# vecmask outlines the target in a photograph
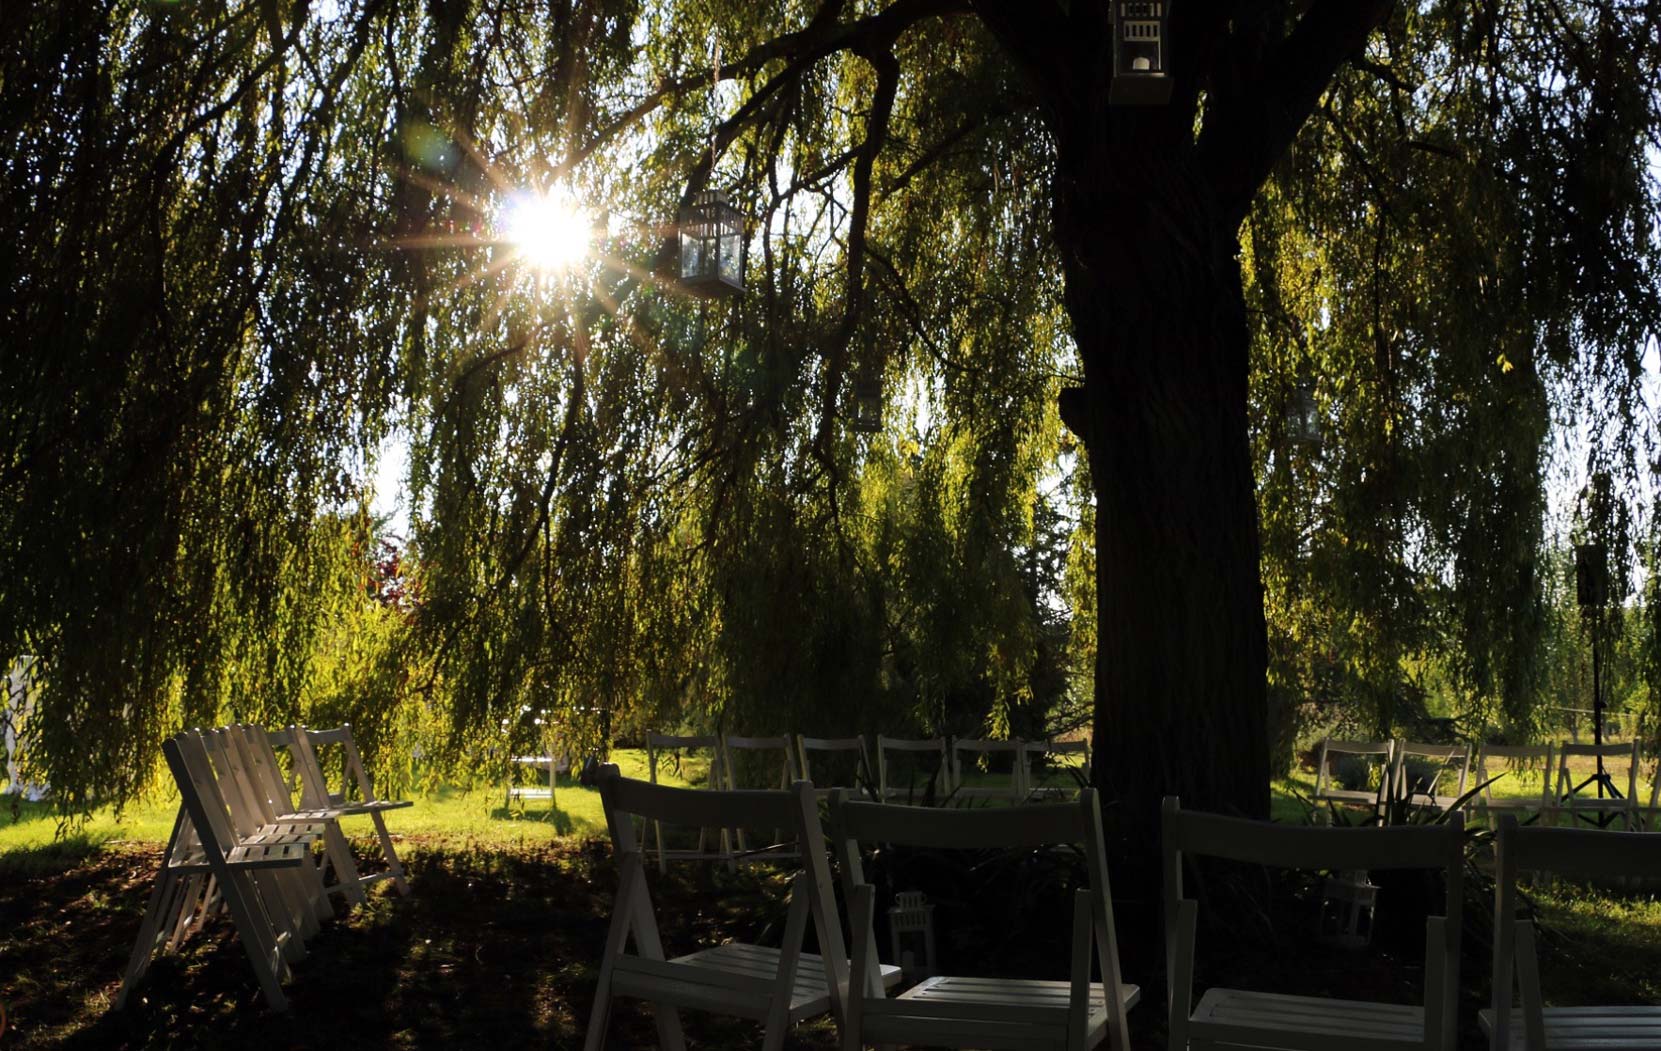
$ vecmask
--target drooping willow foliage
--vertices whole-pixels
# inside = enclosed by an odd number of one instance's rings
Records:
[[[1076,369],[1051,222],[1053,150],[1035,101],[967,3],[431,0],[250,1],[7,5],[0,13],[0,200],[11,250],[0,255],[0,654],[39,654],[43,688],[28,759],[68,813],[142,790],[167,732],[227,720],[352,722],[383,775],[407,775],[414,744],[429,774],[495,776],[509,741],[545,715],[581,743],[683,723],[741,731],[1044,733],[1088,703],[1096,624],[1090,483],[1054,406]],[[1592,422],[1593,446],[1634,492],[1644,463],[1637,363],[1656,325],[1656,13],[1636,3],[1404,4],[1328,94],[1240,234],[1254,322],[1254,393],[1272,679],[1288,712],[1309,696],[1384,726],[1434,669],[1469,699],[1472,719],[1528,724],[1542,677],[1547,436],[1572,413]],[[698,302],[674,290],[671,225],[678,203],[701,185],[730,189],[748,217],[748,288],[741,300]],[[497,233],[503,201],[525,186],[560,191],[605,217],[595,257],[571,272],[537,273]],[[375,461],[392,443],[409,446],[409,535],[392,542],[369,510]],[[1278,423],[1299,369],[1314,377],[1328,432],[1320,452],[1290,448]],[[854,378],[881,381],[882,430],[855,429]]]
[[[1634,598],[1631,571],[1636,517],[1650,500],[1654,429],[1640,392],[1642,361],[1660,330],[1655,155],[1661,100],[1649,75],[1661,53],[1653,12],[1632,4],[1407,5],[1375,38],[1364,59],[1341,76],[1260,201],[1245,237],[1255,310],[1260,469],[1273,680],[1285,699],[1322,699],[1353,724],[1380,733],[1424,717],[1428,694],[1452,695],[1464,731],[1478,736],[1491,727],[1525,738],[1541,725],[1552,678],[1574,662],[1573,583],[1564,591],[1564,545],[1590,539],[1583,489],[1597,473],[1613,474],[1617,495],[1598,529],[1612,552],[1616,595]],[[1300,376],[1314,380],[1326,438],[1318,450],[1294,446],[1274,424]],[[1547,519],[1553,489],[1572,520]]]

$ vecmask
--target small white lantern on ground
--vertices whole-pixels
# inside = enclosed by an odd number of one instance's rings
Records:
[[[932,916],[933,906],[920,891],[906,891],[895,894],[895,903],[889,910],[889,917],[894,961],[898,963],[906,980],[911,981],[934,976],[936,963]]]
[[[1371,883],[1367,871],[1353,870],[1338,873],[1325,879],[1321,909],[1319,937],[1323,942],[1345,948],[1363,948],[1371,942],[1378,887]]]

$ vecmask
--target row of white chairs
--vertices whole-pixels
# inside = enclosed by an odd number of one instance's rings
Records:
[[[1475,793],[1462,804],[1468,813],[1491,825],[1500,815],[1538,816],[1550,825],[1564,817],[1602,815],[1603,824],[1618,822],[1630,830],[1656,827],[1661,820],[1661,773],[1642,753],[1637,742],[1598,745],[1569,742],[1519,746],[1488,744],[1428,744],[1403,740],[1349,741],[1327,738],[1319,745],[1315,799],[1381,806],[1391,797],[1411,805],[1446,809],[1460,803],[1470,789]],[[1333,763],[1345,757],[1357,757],[1377,767],[1377,786],[1364,789],[1344,788],[1335,783]],[[1497,794],[1494,788],[1508,769],[1531,769],[1541,771],[1540,792],[1522,796]],[[1600,794],[1596,785],[1587,783],[1584,761],[1602,759],[1619,796]],[[1417,758],[1434,764],[1435,778],[1427,790],[1412,783],[1408,763]],[[1647,760],[1651,766],[1646,803],[1641,779]]]
[[[586,1038],[585,1051],[603,1047],[614,1002],[628,997],[650,1003],[662,1048],[685,1051],[678,1011],[691,1008],[763,1021],[765,1050],[779,1049],[790,1025],[829,1012],[839,1026],[843,1051],[893,1044],[1082,1051],[1105,1043],[1115,1051],[1129,1049],[1127,1015],[1141,993],[1121,975],[1097,798],[1088,788],[1073,802],[994,809],[940,809],[857,801],[842,789],[830,797],[830,850],[838,861],[851,920],[846,941],[835,905],[814,788],[804,781],[776,791],[687,790],[625,779],[612,765],[601,771],[600,788],[619,870],[619,884]],[[1186,811],[1171,797],[1162,812],[1168,1027],[1171,1048],[1269,1047],[1310,1051],[1454,1051],[1457,1033],[1464,878],[1463,814],[1435,825],[1346,828],[1288,826]],[[1427,917],[1423,1003],[1410,1006],[1215,987],[1193,997],[1198,902],[1184,894],[1184,862],[1203,856],[1265,866],[1322,871],[1416,869],[1438,870],[1447,890],[1441,914]],[[878,962],[874,929],[876,893],[863,868],[861,844],[906,845],[937,849],[1000,847],[1028,850],[1067,843],[1083,849],[1089,883],[1075,892],[1067,980],[934,976],[895,996],[899,968]],[[1661,878],[1661,837],[1638,833],[1519,826],[1507,815],[1498,830],[1493,1002],[1479,1017],[1495,1051],[1580,1047],[1661,1048],[1661,1007],[1555,1008],[1544,1006],[1530,920],[1518,914],[1517,878],[1524,871],[1553,871],[1580,877]],[[668,959],[652,905],[635,820],[699,826],[788,826],[802,848],[780,947],[729,943]],[[811,920],[820,954],[803,952],[804,933]]]
[[[931,779],[936,799],[999,800],[1012,803],[1038,798],[1075,797],[1084,779],[1035,775],[1033,762],[1040,757],[1078,756],[1077,770],[1089,774],[1089,748],[1085,740],[1043,741],[933,738],[918,740],[876,736],[876,764],[872,764],[865,737],[819,738],[804,736],[670,735],[650,732],[646,737],[649,783],[659,784],[660,772],[694,755],[707,764],[706,789],[733,790],[748,787],[786,788],[798,779],[807,781],[821,800],[840,787],[857,793],[874,791],[877,800],[911,800],[925,797]],[[649,823],[644,836],[662,872],[670,860],[720,860],[732,867],[740,860],[796,855],[793,849],[779,845],[777,834],[769,845],[753,846],[751,830],[739,828],[698,828],[696,841],[668,847],[660,822]],[[771,766],[770,785],[741,786],[736,759],[743,752],[762,757],[761,767]],[[977,762],[994,755],[1008,755],[1004,771],[987,782],[969,784],[966,775]],[[891,758],[893,753],[910,754],[914,759],[905,765]],[[819,756],[819,774],[814,771],[814,756]]]
[[[383,817],[385,811],[413,805],[376,796],[348,726],[318,732],[296,726],[270,733],[256,726],[236,724],[212,730],[185,731],[162,743],[163,754],[182,800],[115,1004],[121,1009],[159,949],[174,950],[218,912],[228,912],[269,1006],[280,1012],[288,1006],[281,985],[291,965],[305,958],[305,943],[334,912],[328,895],[340,894],[353,904],[364,902],[367,885],[389,879],[401,894],[409,894],[409,885]],[[340,825],[342,817],[370,816],[388,866],[384,872],[361,874]],[[344,782],[338,792],[330,788],[321,749],[339,746]],[[298,805],[277,756],[278,749],[286,750],[299,793]]]
[[[907,739],[875,736],[876,764],[872,763],[866,737],[820,738],[798,734],[794,736],[746,737],[726,734],[687,736],[647,734],[648,763],[654,780],[661,756],[700,750],[710,759],[712,787],[736,787],[732,762],[736,752],[773,753],[779,757],[780,787],[798,778],[812,782],[822,798],[835,787],[858,788],[861,780],[883,799],[920,797],[927,790],[926,781],[933,778],[937,798],[951,794],[1019,801],[1035,795],[1075,795],[1078,784],[1063,784],[1034,771],[1035,759],[1067,756],[1080,757],[1075,765],[1087,773],[1091,758],[1086,740],[1007,740],[952,738]],[[828,758],[839,753],[853,774],[845,783],[813,773],[813,755],[822,755],[821,768],[835,761]],[[967,774],[981,764],[1003,766],[991,784],[969,785]],[[908,753],[914,760],[902,771],[893,753]],[[1008,756],[1007,762],[994,765],[991,756]]]

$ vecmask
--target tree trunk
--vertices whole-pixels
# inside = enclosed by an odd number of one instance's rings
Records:
[[[1177,794],[1186,807],[1266,818],[1269,802],[1265,630],[1256,501],[1247,434],[1248,348],[1236,230],[1224,220],[1188,149],[1175,143],[1132,151],[1099,142],[1073,150],[1060,141],[1056,213],[1069,308],[1085,370],[1085,386],[1064,399],[1064,417],[1086,444],[1097,502],[1098,644],[1095,690],[1093,781],[1102,791],[1111,834],[1140,855],[1156,840],[1160,799]]]

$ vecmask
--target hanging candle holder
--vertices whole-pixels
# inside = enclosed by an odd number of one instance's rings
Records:
[[[743,292],[743,216],[723,192],[706,190],[694,196],[691,202],[682,208],[679,215],[680,265],[680,283],[689,293],[708,298],[722,298]]]
[[[1168,103],[1171,91],[1166,44],[1169,25],[1169,0],[1114,0],[1112,5],[1113,23],[1113,75],[1108,98],[1111,105],[1162,105]]]
[[[874,373],[862,372],[853,378],[854,411],[851,420],[852,429],[860,433],[873,434],[881,431],[882,421],[883,397],[881,380]]]
[[[1302,373],[1293,388],[1288,401],[1285,421],[1287,437],[1294,444],[1318,450],[1323,443],[1323,431],[1320,411],[1316,396],[1316,386],[1314,380],[1306,373]]]

